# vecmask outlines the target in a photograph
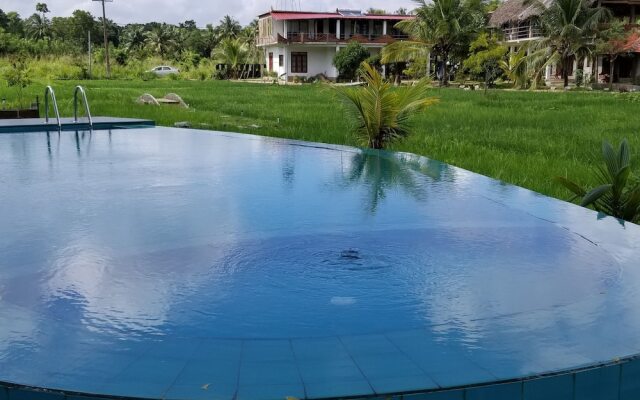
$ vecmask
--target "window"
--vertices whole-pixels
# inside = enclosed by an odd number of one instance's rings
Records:
[[[291,73],[307,73],[307,53],[297,52],[291,52]]]
[[[279,67],[285,66],[284,65],[284,57],[283,55],[279,55],[278,59],[278,63]]]

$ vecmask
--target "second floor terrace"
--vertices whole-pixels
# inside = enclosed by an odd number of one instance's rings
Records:
[[[333,13],[297,12],[274,11],[261,15],[259,21],[259,33],[257,41],[259,46],[281,43],[288,43],[335,44],[356,41],[363,43],[377,43],[384,44],[409,37],[395,27],[396,23],[414,17],[403,15],[374,15],[364,14],[359,11],[339,10]]]

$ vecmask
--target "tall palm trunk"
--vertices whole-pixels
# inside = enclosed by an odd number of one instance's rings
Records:
[[[442,55],[442,57],[443,69],[442,67],[443,75],[441,81],[441,86],[448,86],[449,82],[449,71],[448,62],[449,56],[448,51],[444,51]]]
[[[609,74],[609,90],[612,90],[613,86],[614,74],[615,69],[614,68],[616,57],[612,57],[614,56],[610,57]]]
[[[563,82],[564,86],[562,87],[567,88],[569,85],[569,63],[572,61],[568,58],[564,58],[562,64],[561,62],[562,68],[562,74]]]

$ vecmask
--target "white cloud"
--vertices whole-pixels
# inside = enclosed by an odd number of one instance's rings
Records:
[[[188,20],[195,20],[199,26],[204,26],[209,23],[216,23],[225,15],[229,14],[240,20],[245,25],[258,15],[267,11],[272,7],[277,8],[283,4],[283,0],[250,0],[228,1],[214,0],[210,1],[196,0],[115,0],[107,5],[107,17],[114,20],[120,24],[135,22],[147,22],[154,21],[176,23]],[[338,8],[366,9],[370,7],[381,8],[391,12],[401,7],[411,8],[413,3],[409,0],[323,0],[311,2],[300,1],[302,10],[326,11]],[[100,3],[89,0],[44,0],[48,4],[52,16],[67,16],[77,9],[87,10],[96,16],[101,15]],[[35,5],[42,0],[3,0],[0,7],[4,12],[17,11],[24,17],[28,16],[35,12]]]

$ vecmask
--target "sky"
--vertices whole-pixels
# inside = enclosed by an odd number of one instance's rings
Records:
[[[254,0],[114,0],[113,3],[107,3],[107,18],[114,20],[119,24],[154,21],[172,23],[177,23],[193,19],[201,28],[210,23],[216,24],[223,16],[229,14],[245,25],[260,14],[269,11],[271,7],[279,9],[283,8],[283,3],[288,4],[287,9],[292,9],[291,4],[295,2],[295,9],[300,9],[307,11],[328,11],[340,8],[360,9],[365,10],[371,7],[384,9],[388,12],[392,12],[401,7],[412,8],[412,0]],[[22,17],[27,17],[34,13],[36,3],[45,1],[51,12],[48,16],[69,16],[74,10],[79,9],[87,10],[95,16],[101,16],[101,3],[90,0],[1,0],[0,7],[3,11],[18,11]]]

